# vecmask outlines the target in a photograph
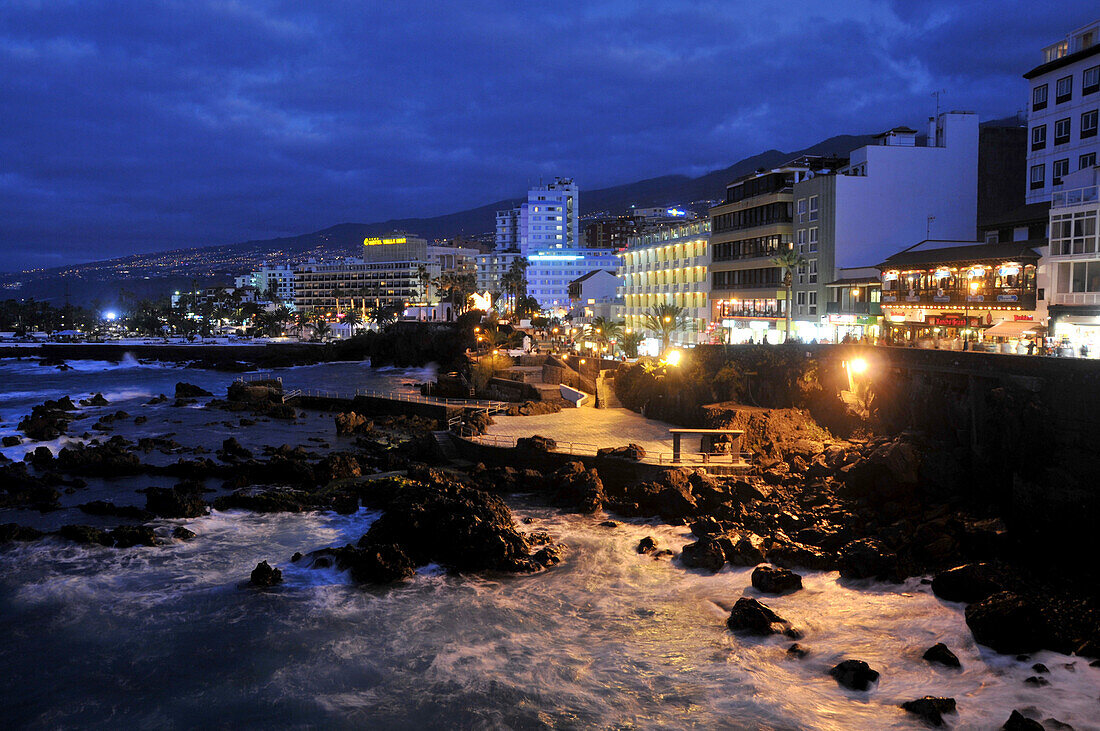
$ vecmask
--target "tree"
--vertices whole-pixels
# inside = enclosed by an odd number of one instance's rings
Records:
[[[311,336],[311,340],[320,342],[323,341],[331,335],[331,326],[325,319],[320,319],[313,323],[313,331]]]
[[[788,342],[790,338],[792,309],[791,305],[793,273],[796,268],[805,265],[806,259],[792,248],[772,259],[771,264],[784,270],[783,281],[786,290],[785,313],[785,327],[784,342]]]
[[[661,352],[663,353],[668,349],[672,334],[683,329],[686,323],[683,307],[669,303],[662,303],[649,308],[644,316],[647,328],[654,331],[662,341]]]
[[[476,281],[473,273],[463,273],[452,270],[447,270],[434,280],[437,291],[452,305],[452,309],[456,314],[465,310],[468,303],[469,295],[475,291]]]
[[[603,347],[607,347],[621,336],[623,328],[623,324],[608,319],[601,316],[593,318],[586,328],[588,332],[588,336],[594,340]]]
[[[382,305],[377,305],[368,310],[367,319],[377,325],[380,330],[397,321],[398,314],[398,310],[390,306]]]
[[[425,304],[430,305],[429,294],[429,285],[431,281],[431,275],[427,266],[423,264],[418,264],[416,272],[416,277],[420,285],[422,299]]]
[[[520,302],[521,298],[526,296],[527,287],[526,270],[529,264],[525,257],[516,257],[512,261],[508,269],[501,277],[501,284],[505,294],[512,296],[512,310],[514,315],[519,316]]]
[[[349,326],[351,334],[354,335],[356,328],[362,324],[363,319],[358,311],[352,309],[345,314],[344,323]]]
[[[624,334],[619,340],[619,346],[628,357],[632,358],[636,358],[638,353],[638,349],[644,339],[644,334],[637,331],[632,331]]]

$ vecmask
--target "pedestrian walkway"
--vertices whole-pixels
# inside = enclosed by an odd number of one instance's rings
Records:
[[[631,442],[639,445],[655,458],[660,454],[672,455],[671,424],[646,418],[625,408],[568,408],[556,413],[531,416],[511,416],[495,415],[486,435],[491,439],[513,440],[520,437],[539,435],[554,439],[564,451],[569,451],[567,445],[572,444],[577,446],[576,452],[594,451],[599,448],[624,446]]]

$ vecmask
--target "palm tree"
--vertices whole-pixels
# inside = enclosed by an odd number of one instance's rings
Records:
[[[649,308],[644,316],[647,328],[655,331],[660,338],[662,343],[661,352],[663,353],[668,349],[672,334],[683,329],[686,324],[683,307],[669,303],[662,303]]]
[[[784,342],[789,341],[790,337],[792,308],[791,304],[793,273],[795,269],[804,265],[806,261],[804,257],[792,248],[772,259],[771,264],[784,270],[783,281],[786,292],[785,315],[785,327]]]
[[[363,318],[357,310],[349,309],[344,318],[344,323],[349,326],[351,334],[354,336],[357,327],[362,324]]]
[[[501,276],[501,283],[505,293],[512,295],[512,310],[514,315],[518,315],[520,299],[526,295],[527,286],[526,271],[529,264],[525,257],[516,257],[510,264],[508,270]]]
[[[331,335],[331,326],[326,320],[320,319],[313,324],[313,333],[310,340],[319,341],[323,341]]]
[[[378,305],[368,309],[368,320],[376,324],[380,330],[384,329],[387,325],[391,324],[397,320],[398,311],[392,307],[384,305]]]
[[[644,333],[637,331],[632,331],[623,334],[619,341],[619,346],[628,357],[632,358],[636,358],[638,353],[638,349],[644,338]]]
[[[425,304],[430,305],[429,296],[429,285],[431,281],[431,275],[429,270],[425,264],[418,264],[416,271],[416,277],[420,285],[422,299]]]
[[[623,325],[619,323],[600,316],[592,319],[587,328],[590,337],[602,346],[609,346],[612,342],[617,340],[622,333]]]

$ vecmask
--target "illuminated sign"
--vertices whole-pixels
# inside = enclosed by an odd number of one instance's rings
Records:
[[[668,208],[667,211],[667,215],[671,217],[681,217],[686,216],[686,211],[680,209],[674,208]]]
[[[387,238],[369,237],[364,239],[364,246],[387,245],[407,243],[407,237]]]
[[[1013,276],[1018,274],[1020,270],[1019,266],[1017,265],[1006,264],[1001,266],[998,270],[998,274],[1001,276]]]
[[[886,281],[893,281],[898,279],[898,271],[889,271],[884,273],[883,278]]]
[[[945,268],[941,268],[935,271],[934,277],[938,279],[946,278],[951,276],[950,270]]]
[[[979,266],[974,266],[969,270],[968,275],[971,277],[983,277],[985,274],[985,267],[978,265]]]

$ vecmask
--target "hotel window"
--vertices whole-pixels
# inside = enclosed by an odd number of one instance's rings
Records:
[[[808,314],[813,315],[817,315],[817,292],[811,291],[809,293],[809,297]]]
[[[1080,156],[1079,163],[1079,169],[1084,169],[1092,167],[1096,165],[1096,152],[1085,154]]]
[[[797,233],[797,237],[798,253],[805,253],[806,237],[806,229],[799,229]]]
[[[809,221],[814,221],[818,220],[818,205],[819,197],[815,195],[809,198]]]
[[[818,250],[818,227],[813,227],[809,229],[809,234],[808,251],[812,253]]]
[[[1031,147],[1032,151],[1044,149],[1046,145],[1047,129],[1046,124],[1037,126],[1032,129],[1032,140]]]
[[[1097,136],[1098,110],[1092,110],[1081,114],[1081,120],[1080,135],[1081,139]]]
[[[1048,84],[1044,84],[1037,87],[1033,90],[1033,94],[1032,111],[1038,111],[1046,108],[1047,104],[1048,88]]]
[[[1082,94],[1085,95],[1097,92],[1100,88],[1100,64],[1085,70],[1083,74]]]
[[[1045,166],[1041,164],[1031,166],[1030,171],[1030,189],[1034,190],[1044,188],[1045,184]]]
[[[1072,93],[1072,76],[1067,76],[1057,80],[1056,85],[1056,104],[1060,104],[1070,100]]]
[[[804,223],[806,219],[807,202],[806,199],[799,199],[797,202],[798,223]]]
[[[1069,117],[1055,121],[1054,131],[1054,144],[1059,145],[1069,143],[1071,134],[1071,126]]]
[[[1060,185],[1062,182],[1062,178],[1069,173],[1069,158],[1064,159],[1054,160],[1052,168],[1052,185]]]
[[[805,278],[807,269],[806,264],[802,263],[797,268],[797,278],[798,284],[805,284]]]
[[[818,268],[816,259],[811,259],[809,262],[809,283],[813,284],[818,282]]]

